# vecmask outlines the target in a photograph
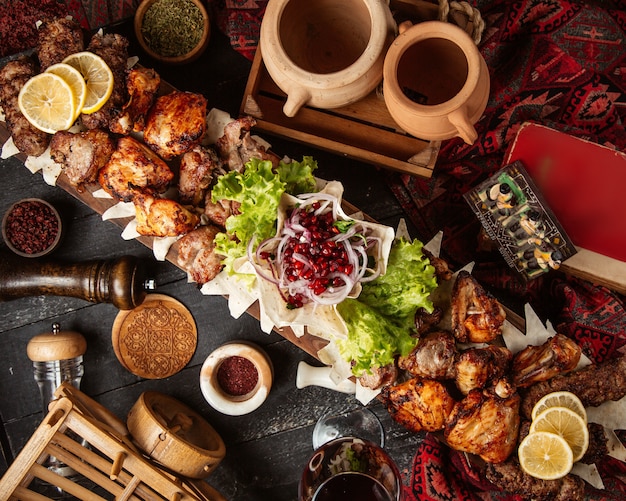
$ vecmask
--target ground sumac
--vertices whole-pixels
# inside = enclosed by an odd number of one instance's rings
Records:
[[[259,376],[255,364],[246,358],[239,356],[231,356],[224,359],[220,364],[217,373],[218,382],[221,388],[228,394],[232,396],[242,396],[248,394],[256,387]]]
[[[27,200],[15,204],[7,216],[5,226],[5,235],[10,244],[17,250],[26,254],[37,254],[46,250],[55,242],[59,231],[59,222],[53,209],[46,204],[36,200]]]

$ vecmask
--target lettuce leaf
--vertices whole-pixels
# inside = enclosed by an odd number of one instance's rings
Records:
[[[233,266],[235,260],[246,255],[247,247],[252,239],[257,244],[275,235],[279,204],[283,192],[294,194],[293,190],[304,189],[308,192],[315,191],[316,182],[312,172],[317,168],[317,163],[310,157],[304,157],[302,162],[293,161],[289,163],[281,161],[275,173],[271,161],[254,158],[247,162],[243,172],[231,171],[219,178],[212,190],[212,201],[228,200],[240,203],[239,214],[228,216],[225,226],[226,232],[219,233],[215,238],[216,252],[224,256],[223,265],[229,274],[235,273]]]
[[[383,367],[393,362],[395,356],[408,354],[418,342],[412,335],[415,330],[414,317],[418,308],[423,308],[430,312],[434,311],[430,295],[437,286],[435,270],[422,251],[423,244],[416,239],[412,243],[402,239],[396,239],[391,249],[386,273],[371,282],[363,284],[362,291],[357,299],[345,300],[336,307],[347,327],[348,335],[346,339],[338,341],[339,350],[344,359],[353,363],[352,371],[354,375],[358,376],[374,367]]]

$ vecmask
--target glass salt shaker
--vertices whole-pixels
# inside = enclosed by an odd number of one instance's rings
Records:
[[[59,323],[53,323],[52,332],[40,334],[32,338],[27,345],[27,355],[33,363],[34,378],[38,385],[40,391],[44,415],[48,413],[49,404],[55,399],[54,393],[62,382],[67,382],[79,390],[82,377],[84,373],[83,356],[86,350],[86,340],[80,333],[71,331],[61,331]],[[75,474],[74,470],[70,468],[54,457],[50,457],[46,466],[60,475],[68,477]]]

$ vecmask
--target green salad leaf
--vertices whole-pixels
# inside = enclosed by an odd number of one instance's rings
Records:
[[[275,172],[271,161],[253,158],[245,164],[243,172],[231,171],[219,178],[212,190],[212,199],[214,203],[224,200],[239,202],[238,214],[229,216],[225,224],[226,231],[217,234],[215,239],[216,253],[224,256],[224,266],[228,273],[234,274],[233,264],[235,260],[246,255],[248,246],[251,241],[258,243],[276,234],[276,225],[280,200],[283,193],[295,194],[291,190],[306,188],[314,192],[315,184],[313,173],[318,164],[310,157],[304,157],[302,162],[293,161],[289,163],[282,161]]]
[[[374,367],[383,367],[393,362],[395,356],[408,354],[417,344],[417,339],[411,335],[415,332],[414,317],[418,308],[423,308],[432,313],[434,307],[429,295],[437,286],[435,271],[428,258],[422,252],[423,244],[417,240],[410,242],[404,239],[396,239],[390,252],[386,273],[368,283],[363,284],[362,291],[357,299],[348,299],[337,305],[337,309],[346,324],[348,331],[347,339],[337,342],[342,357],[353,363],[352,370],[353,374],[358,376]]]

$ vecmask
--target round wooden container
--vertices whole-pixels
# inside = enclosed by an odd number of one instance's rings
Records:
[[[153,459],[171,471],[187,478],[196,479],[206,478],[225,456],[225,446],[221,437],[209,423],[199,414],[175,398],[156,392],[149,391],[142,394],[128,413],[127,426],[136,445]]]
[[[42,199],[36,198],[27,198],[14,203],[6,212],[2,220],[2,235],[5,242],[11,251],[18,255],[23,257],[34,258],[45,256],[56,250],[60,242],[62,234],[62,220],[56,208],[48,202]],[[39,206],[49,213],[50,217],[56,222],[57,227],[56,234],[46,247],[32,252],[28,252],[19,247],[12,240],[11,230],[8,226],[12,218],[17,217],[15,210],[27,209],[28,204]],[[43,238],[43,234],[39,230],[36,232],[30,231],[26,236],[24,244],[39,246],[40,242],[36,241],[37,235]],[[28,219],[23,222],[23,226],[29,226]]]
[[[156,60],[175,65],[187,63],[194,61],[204,52],[208,45],[210,38],[210,19],[208,13],[201,0],[189,0],[199,9],[203,19],[202,31],[198,44],[192,49],[186,53],[176,56],[169,56],[161,54],[152,48],[144,36],[142,30],[144,17],[149,8],[160,0],[143,0],[140,4],[135,13],[134,20],[134,29],[137,40],[146,53]],[[178,26],[168,27],[168,29],[174,29]]]

